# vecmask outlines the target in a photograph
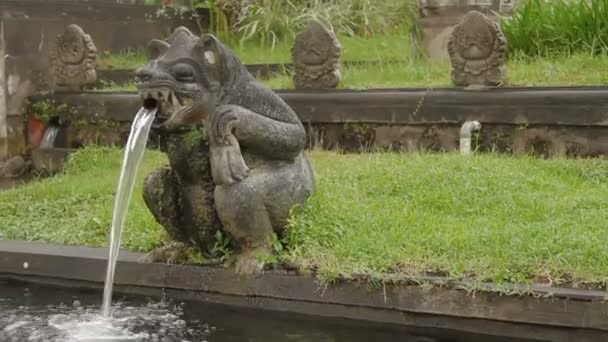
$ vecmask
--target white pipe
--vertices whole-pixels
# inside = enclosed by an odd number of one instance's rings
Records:
[[[461,126],[460,133],[460,151],[462,155],[468,155],[472,153],[471,148],[471,137],[473,131],[479,131],[482,126],[480,122],[476,121],[467,121]]]

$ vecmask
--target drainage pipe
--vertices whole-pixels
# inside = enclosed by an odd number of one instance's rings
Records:
[[[462,155],[468,155],[472,153],[471,148],[471,137],[473,131],[479,131],[482,126],[480,122],[476,121],[467,121],[461,126],[460,133],[460,151]]]

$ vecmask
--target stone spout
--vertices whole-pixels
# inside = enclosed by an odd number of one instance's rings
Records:
[[[483,125],[478,121],[467,121],[461,126],[460,133],[460,151],[462,155],[468,155],[472,153],[471,148],[471,137],[473,131],[479,131]]]

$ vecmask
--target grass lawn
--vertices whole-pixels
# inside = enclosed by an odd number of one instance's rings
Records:
[[[408,32],[403,29],[370,38],[352,37],[343,35],[339,37],[343,50],[342,61],[375,61],[379,64],[342,67],[342,88],[364,89],[370,88],[417,87],[451,87],[450,74],[451,70],[449,62],[430,62],[413,55]],[[608,68],[608,55],[573,54],[554,57],[522,58],[512,56],[506,65],[508,85],[515,86],[557,86],[580,85],[602,85],[608,83],[608,74],[596,72]],[[273,48],[262,46],[257,42],[253,41],[240,42],[236,40],[227,44],[245,64],[276,63],[290,63],[293,40],[283,41]],[[146,63],[146,58],[142,51],[130,51],[119,54],[101,54],[98,63],[99,68],[122,68],[133,69]],[[286,73],[262,82],[274,89],[292,89],[293,83],[290,74]],[[132,83],[124,85],[109,85],[107,90],[134,90]]]
[[[349,155],[327,152],[311,152],[319,190],[305,207],[293,215],[288,232],[283,238],[289,244],[280,256],[307,269],[315,269],[322,280],[330,280],[355,273],[369,273],[380,279],[386,272],[413,275],[438,272],[452,277],[500,283],[507,281],[600,286],[608,274],[608,160],[550,160],[492,155],[465,157],[455,154],[402,154],[382,153]],[[122,152],[116,149],[87,148],[74,155],[63,174],[0,193],[0,238],[48,241],[68,244],[107,245],[113,200]],[[141,181],[144,174],[166,161],[159,152],[148,151],[144,159],[123,240],[125,248],[146,252],[165,238],[162,230],[147,211],[141,198]]]
[[[608,84],[608,75],[596,72],[608,67],[608,56],[594,56],[586,54],[550,58],[524,59],[513,58],[506,64],[507,86],[561,86],[584,85],[603,85]],[[451,87],[451,67],[449,63],[435,62],[431,63],[420,59],[411,59],[393,63],[382,63],[374,65],[366,65],[342,67],[342,82],[340,87],[353,89],[426,87]],[[293,89],[292,75],[284,74],[268,80],[260,81],[273,89]]]
[[[594,56],[586,54],[548,58],[540,58],[528,60],[513,58],[507,62],[507,86],[561,86],[584,85],[608,85],[608,74],[596,72],[608,68],[608,56]],[[343,66],[341,70],[342,76],[342,82],[339,87],[349,89],[359,89],[409,87],[435,88],[452,86],[450,76],[451,69],[449,63],[435,62],[431,63],[420,59],[409,59],[395,62],[382,62],[375,64]],[[293,84],[291,73],[284,73],[261,82],[273,89],[293,89]],[[108,91],[131,91],[136,89],[132,83],[122,85],[109,85],[102,90]]]
[[[391,60],[404,60],[411,55],[409,41],[407,32],[394,32],[372,38],[340,36],[339,39],[343,49],[342,59],[355,61],[366,60],[380,61]],[[232,42],[227,42],[227,46],[238,56],[243,64],[258,64],[291,63],[291,48],[293,44],[293,40],[284,41],[274,47],[262,46],[257,42],[251,41],[240,42],[236,40]],[[105,69],[133,69],[146,63],[146,58],[143,51],[126,51],[121,53],[109,54],[101,54],[98,58],[98,68]]]

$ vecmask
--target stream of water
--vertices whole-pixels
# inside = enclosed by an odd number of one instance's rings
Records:
[[[103,294],[102,315],[107,318],[111,316],[111,306],[113,285],[116,263],[119,251],[121,241],[122,229],[126,220],[129,204],[132,196],[135,179],[138,167],[143,156],[148,138],[149,132],[155,117],[156,109],[147,109],[143,107],[138,112],[133,122],[128,140],[125,148],[115,200],[111,229],[110,244],[107,270]]]
[[[40,146],[42,148],[50,148],[54,147],[55,140],[59,132],[59,127],[53,126],[48,126],[44,133],[43,137],[41,141]]]

